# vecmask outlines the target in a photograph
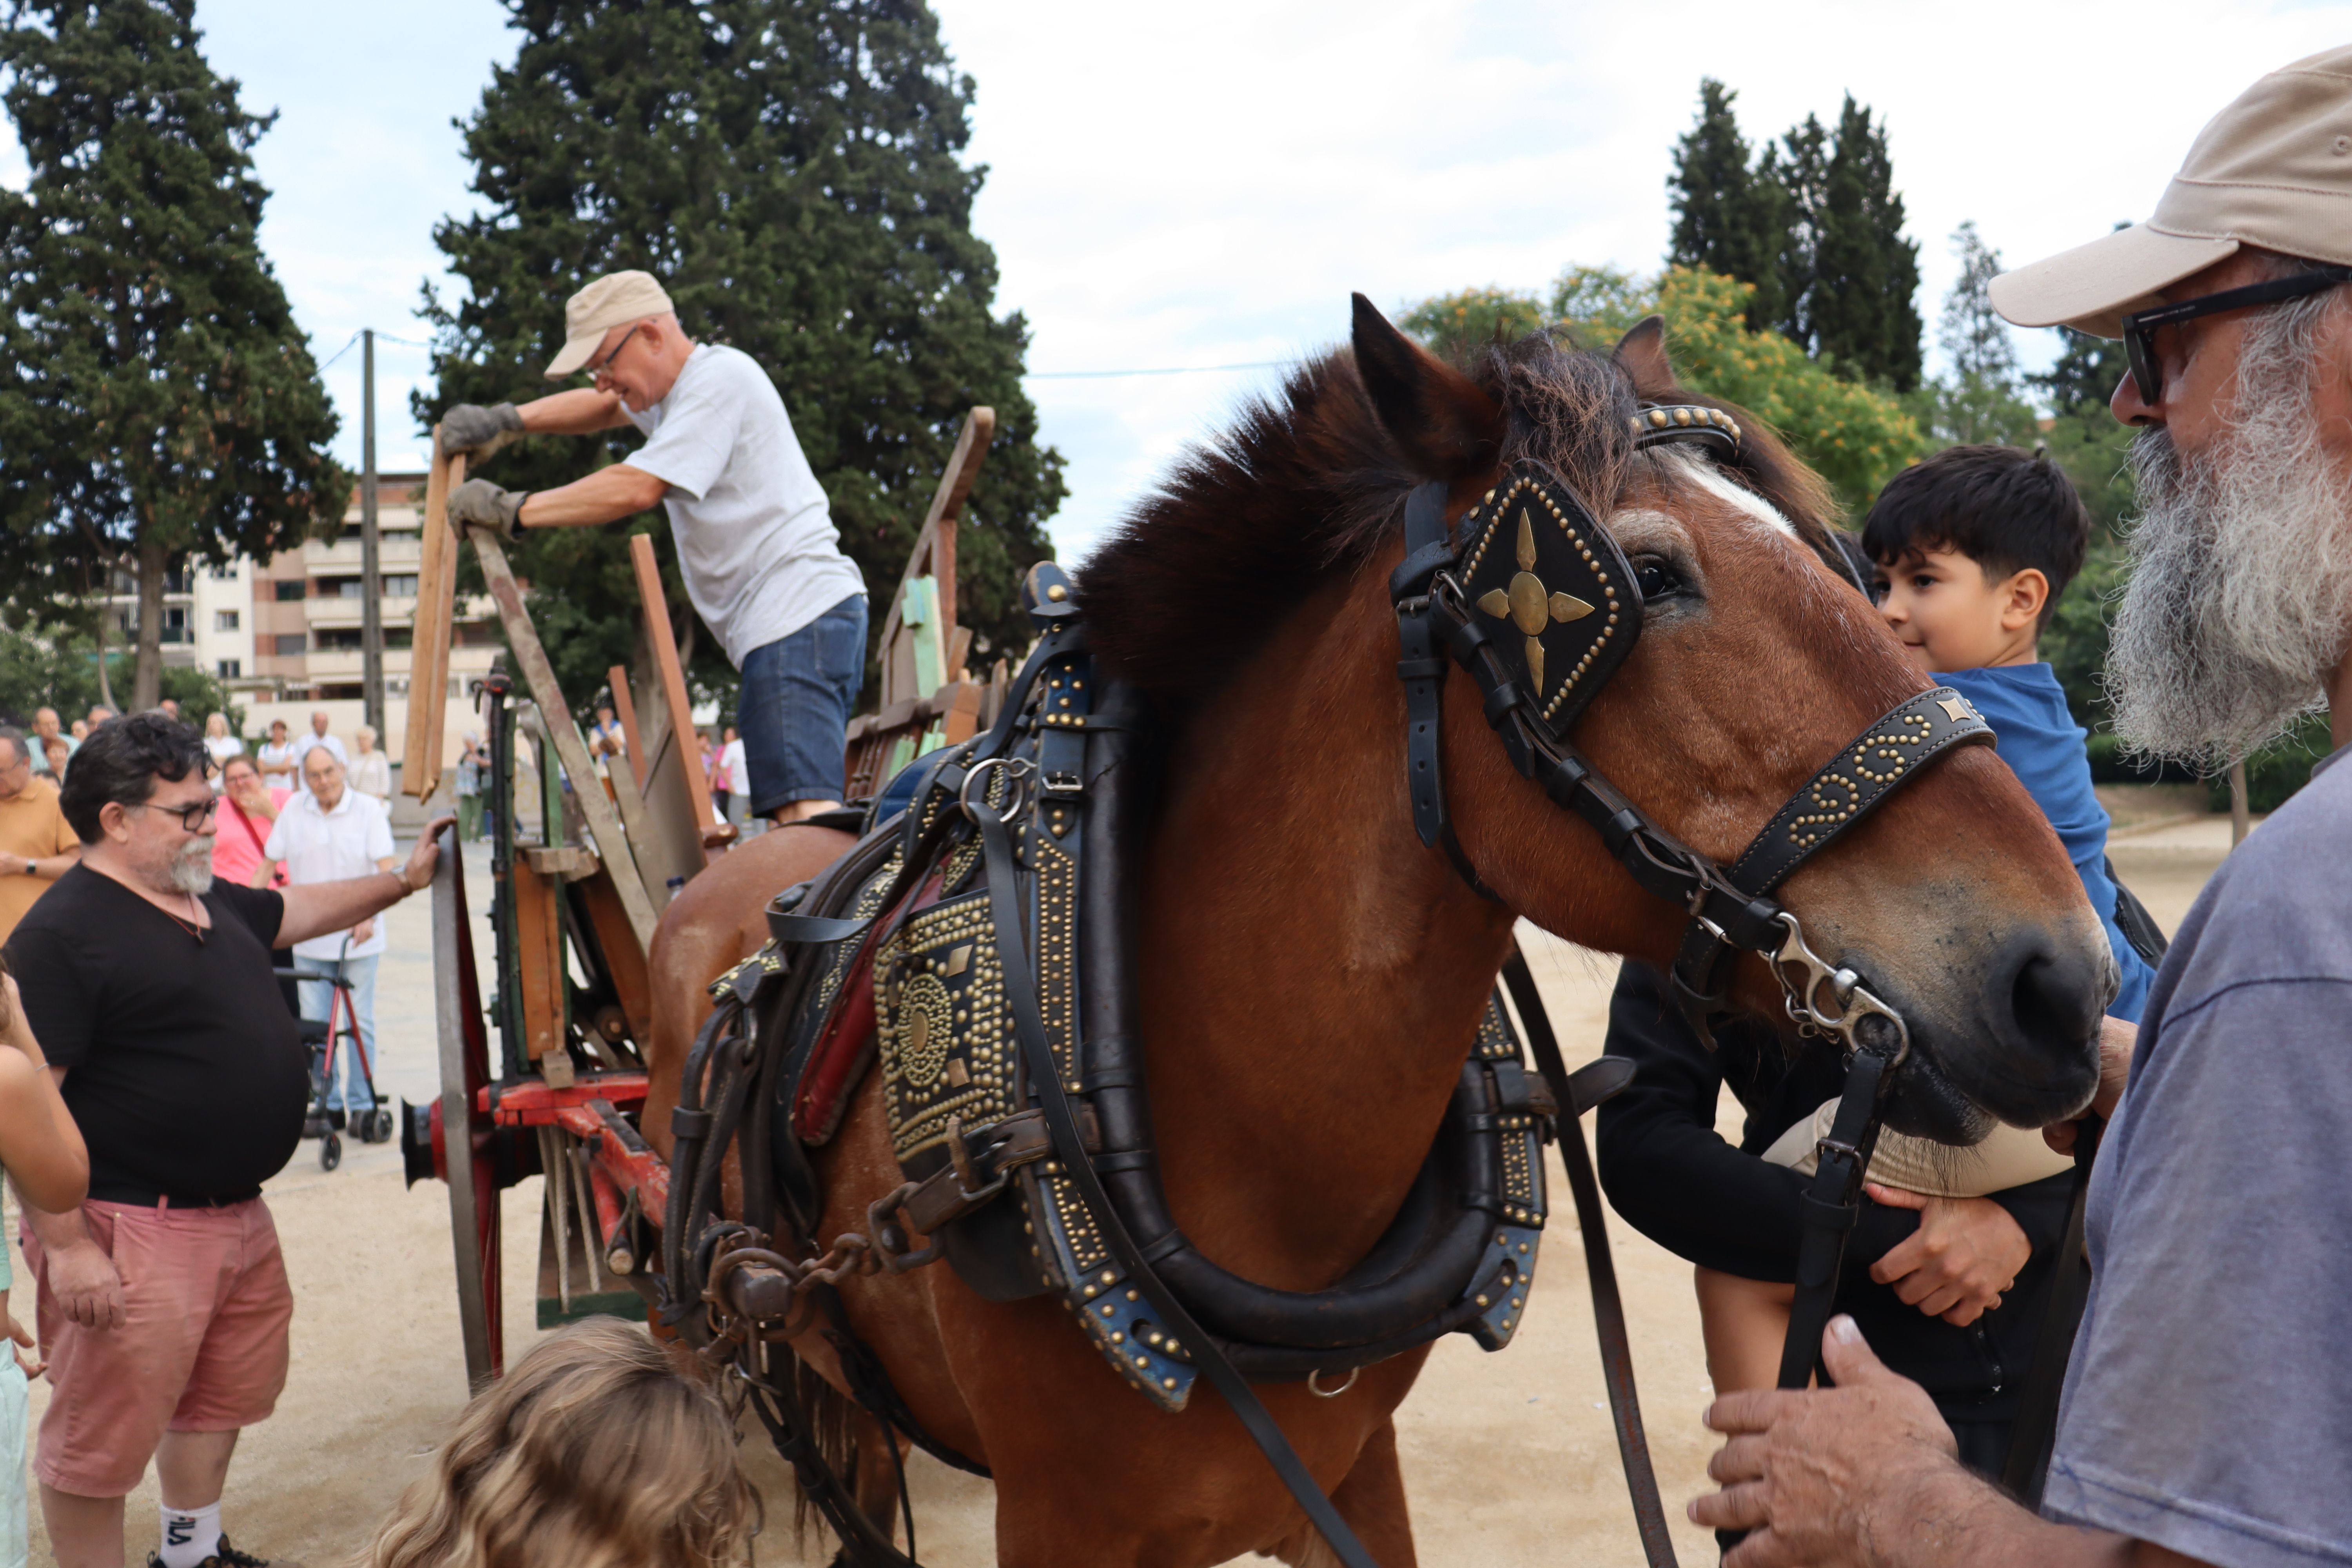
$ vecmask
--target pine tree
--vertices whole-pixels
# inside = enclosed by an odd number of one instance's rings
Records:
[[[1053,553],[1043,526],[1065,493],[1059,453],[1036,444],[1036,415],[1019,381],[1029,331],[1021,315],[992,315],[997,263],[969,221],[984,171],[961,163],[974,83],[954,70],[924,0],[842,0],[821,7],[777,0],[714,0],[692,7],[609,0],[505,0],[522,44],[463,128],[483,211],[435,231],[469,297],[453,307],[427,296],[437,334],[437,392],[416,401],[421,419],[454,403],[527,399],[549,390],[541,372],[562,342],[563,299],[596,275],[639,267],[663,279],[689,336],[744,350],[775,380],[851,556],[866,574],[876,631],[968,407],[993,406],[997,435],[966,510],[958,561],[960,615],[981,653],[1015,651],[1028,637],[1016,587],[1030,563]],[[534,612],[567,689],[593,690],[611,664],[631,662],[637,616],[624,534],[668,531],[656,513],[602,530],[560,530],[528,535],[516,563],[535,584]],[[637,439],[627,430],[604,439],[534,437],[489,460],[485,476],[515,489],[544,488],[625,458]],[[674,621],[695,641],[691,677],[704,692],[731,691],[735,674],[695,624],[665,548]]]
[[[1786,198],[1769,169],[1751,171],[1749,145],[1738,129],[1733,105],[1738,94],[1710,77],[1700,82],[1700,107],[1696,124],[1677,142],[1674,168],[1667,182],[1675,216],[1667,264],[1734,278],[1753,286],[1748,326],[1759,331],[1777,326],[1785,308],[1778,257],[1786,222]]]
[[[1885,381],[1900,394],[1916,387],[1921,374],[1920,319],[1913,302],[1918,285],[1916,243],[1903,237],[1904,204],[1894,187],[1885,127],[1847,95],[1829,150],[1817,205],[1810,207],[1814,237],[1812,278],[1807,294],[1807,321],[1812,352],[1835,362],[1843,374],[1868,381]]]
[[[1993,442],[2023,445],[2036,438],[2033,409],[2024,401],[2014,341],[2007,325],[1990,302],[1989,285],[2002,270],[1999,253],[1985,243],[1972,220],[1963,222],[1951,238],[1961,269],[1946,299],[1939,318],[1938,340],[1950,364],[1949,374],[1932,390],[1934,430],[1945,440],[1963,444]]]
[[[5,101],[31,174],[25,192],[0,191],[0,591],[32,620],[67,620],[121,567],[135,573],[140,601],[132,705],[153,706],[162,689],[161,635],[166,576],[194,560],[225,563],[241,552],[265,556],[343,512],[350,479],[324,452],[338,422],[256,233],[268,193],[254,175],[250,151],[275,118],[244,111],[236,81],[216,77],[202,56],[192,0],[23,0],[0,35],[0,72],[10,79]]]
[[[1811,353],[1816,351],[1813,300],[1821,215],[1826,200],[1828,136],[1816,117],[1809,115],[1803,123],[1791,129],[1777,144],[1768,144],[1759,160],[1759,184],[1772,191],[1776,216],[1773,268],[1778,278],[1780,300],[1778,312],[1763,324]]]

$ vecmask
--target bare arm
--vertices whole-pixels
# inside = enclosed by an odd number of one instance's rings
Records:
[[[26,874],[27,867],[31,868],[31,874],[39,879],[53,880],[62,876],[79,861],[81,852],[79,845],[57,854],[41,858],[26,858],[0,852],[0,876],[15,876]]]
[[[617,393],[572,388],[520,405],[517,410],[528,433],[580,435],[593,433],[630,423]]]
[[[27,1204],[49,1210],[75,1210],[86,1199],[89,1183],[89,1159],[85,1142],[58,1092],[59,1075],[50,1070],[21,1008],[16,983],[12,976],[0,975],[0,1156]]]
[[[66,1318],[85,1328],[108,1331],[127,1321],[127,1310],[118,1272],[109,1253],[99,1247],[89,1234],[79,1204],[57,1211],[46,1210],[27,1197],[19,1184],[20,1205],[28,1228],[43,1247],[47,1260],[47,1284]],[[54,1089],[63,1083],[67,1069],[52,1067],[45,1068]]]
[[[404,868],[332,882],[290,887],[283,891],[284,908],[275,946],[283,949],[312,937],[349,929],[429,883],[438,855],[436,841],[440,834],[454,823],[454,816],[440,816],[426,825]]]
[[[2203,1568],[2197,1560],[2119,1534],[2042,1521],[1959,1465],[1951,1434],[1925,1390],[1879,1363],[1849,1317],[1840,1316],[1823,1335],[1823,1358],[1837,1386],[1811,1392],[1748,1390],[1723,1396],[1707,1409],[1705,1422],[1727,1438],[1707,1470],[1723,1489],[1694,1500],[1688,1516],[1701,1525],[1753,1531],[1724,1558],[1725,1568]]]
[[[630,517],[656,506],[667,492],[667,482],[642,469],[624,463],[611,465],[577,481],[555,489],[530,492],[523,502],[517,520],[525,527],[563,527],[597,525]]]

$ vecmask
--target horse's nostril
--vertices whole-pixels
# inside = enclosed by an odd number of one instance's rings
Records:
[[[2064,1113],[2088,1090],[2096,1071],[2095,1036],[2107,989],[2095,956],[2077,944],[2037,934],[2018,942],[1990,978],[1994,1039],[1977,1073],[1961,1072],[1979,1080],[1980,1102],[2006,1120]]]
[[[2081,1005],[2059,968],[2044,956],[2029,957],[2018,966],[2011,987],[2011,1014],[2023,1040],[2029,1047],[2053,1047],[2079,1040]]]

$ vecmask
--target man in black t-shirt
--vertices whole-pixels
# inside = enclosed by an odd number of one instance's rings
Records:
[[[298,1145],[309,1089],[309,1060],[274,978],[272,950],[367,919],[430,880],[446,817],[430,824],[401,869],[273,892],[213,882],[214,809],[201,737],[162,713],[140,713],[97,728],[74,759],[59,803],[86,846],[80,864],[59,879],[13,932],[5,950],[31,1023],[90,1151],[90,1198],[79,1211],[51,1215],[26,1204],[26,1250],[39,1285],[36,1306],[54,1391],[33,1461],[55,1556],[67,1568],[121,1568],[124,1497],[155,1458],[162,1499],[162,1568],[261,1563],[230,1546],[218,1523],[222,1487],[239,1429],[268,1415],[285,1377],[292,1300],[260,1184],[283,1167]]]

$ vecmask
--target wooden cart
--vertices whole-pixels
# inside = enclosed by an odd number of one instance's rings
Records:
[[[667,1206],[667,1171],[638,1131],[653,1014],[646,956],[660,910],[735,837],[715,816],[651,539],[631,540],[652,670],[635,683],[617,666],[609,674],[626,755],[604,758],[603,773],[562,690],[498,536],[478,527],[467,531],[510,650],[474,694],[491,758],[481,784],[491,826],[488,984],[480,971],[462,853],[444,854],[435,876],[432,912],[442,1089],[432,1104],[403,1107],[402,1137],[409,1181],[438,1177],[448,1188],[467,1378],[476,1389],[503,1373],[499,1194],[534,1173],[545,1176],[538,1277],[541,1327],[602,1311],[639,1317],[656,1298],[655,1233]],[[992,410],[971,410],[883,619],[877,709],[851,723],[843,799],[865,798],[916,754],[967,738],[993,719],[1004,667],[987,683],[967,678],[970,633],[956,623],[955,545],[959,518],[992,434]],[[442,454],[437,429],[428,484],[403,789],[422,802],[439,791],[459,535],[446,522],[446,497],[465,478],[465,456]],[[537,772],[540,821],[517,821],[518,773]]]

